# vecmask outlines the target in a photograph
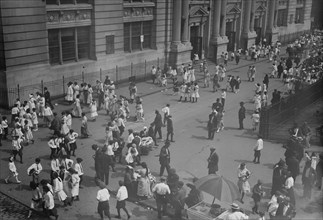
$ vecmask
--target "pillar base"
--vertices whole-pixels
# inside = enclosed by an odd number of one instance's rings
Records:
[[[227,45],[229,41],[227,37],[228,36],[220,37],[220,36],[213,39],[211,40],[210,44],[210,48],[208,56],[210,58],[212,58],[216,64],[221,57],[222,52],[227,52]]]
[[[254,31],[246,33],[244,33],[242,35],[243,43],[242,47],[243,49],[247,49],[251,47],[251,46],[255,44],[255,40],[257,36],[256,32]]]
[[[174,67],[178,67],[182,64],[185,63],[183,64],[191,63],[191,52],[193,48],[192,47],[190,42],[187,42],[183,43],[178,43],[174,44],[172,43],[170,47],[169,58],[169,65],[173,66]]]
[[[267,43],[273,43],[271,42],[275,43],[278,39],[278,30],[275,28],[271,29],[266,32],[266,37]]]

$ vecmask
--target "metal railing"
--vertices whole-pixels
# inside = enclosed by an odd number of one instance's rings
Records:
[[[64,76],[60,79],[52,81],[46,81],[46,79],[42,79],[40,83],[25,86],[18,84],[14,87],[6,88],[0,88],[0,107],[7,109],[13,106],[17,98],[18,98],[22,101],[29,99],[29,94],[39,92],[43,93],[45,86],[51,94],[51,98],[58,98],[64,96],[67,90],[67,82],[76,82],[80,84],[85,82],[93,86],[96,84],[96,80],[104,81],[106,76],[110,76],[110,79],[114,81],[117,87],[124,83],[128,82],[130,76],[137,82],[146,81],[150,76],[151,68],[153,65],[157,67],[158,66],[164,70],[167,68],[164,58],[158,58],[155,60],[149,61],[145,60],[142,63],[134,64],[131,61],[130,65],[124,66],[120,66],[116,65],[113,69],[104,70],[100,69],[99,71],[87,73],[88,72],[82,72],[81,74],[67,77]]]

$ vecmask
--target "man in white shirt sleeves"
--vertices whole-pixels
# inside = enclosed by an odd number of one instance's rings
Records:
[[[156,184],[153,188],[152,191],[155,195],[157,208],[158,214],[158,218],[161,219],[162,215],[162,211],[164,215],[165,214],[166,214],[167,203],[168,199],[167,196],[171,194],[170,189],[168,185],[166,183],[166,179],[163,175],[160,180],[161,180],[161,182]]]
[[[263,140],[261,135],[258,135],[258,138],[256,144],[254,148],[254,158],[253,163],[259,164],[260,162],[261,151],[263,148]]]
[[[98,207],[98,212],[102,220],[104,219],[104,214],[111,220],[111,218],[109,208],[109,200],[110,196],[109,192],[104,183],[105,182],[100,181],[99,184],[100,189],[97,193]]]
[[[43,169],[41,164],[40,163],[40,158],[36,158],[34,163],[27,169],[27,174],[33,178],[33,182],[38,183],[39,183],[39,175],[42,170]]]
[[[128,198],[128,194],[127,189],[124,185],[124,182],[121,180],[119,180],[119,188],[116,196],[117,200],[117,204],[116,206],[118,214],[116,217],[116,218],[120,219],[121,217],[120,213],[120,209],[123,209],[126,213],[128,217],[129,220],[131,216],[126,208],[126,199]]]
[[[58,219],[57,209],[55,207],[54,198],[53,194],[47,186],[45,186],[43,187],[44,195],[44,207],[47,215],[50,216],[54,216],[56,220]]]

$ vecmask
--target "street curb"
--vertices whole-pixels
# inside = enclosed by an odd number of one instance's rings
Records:
[[[26,209],[31,210],[41,217],[45,217],[45,216],[42,211],[35,210],[31,208],[27,205],[24,203],[20,201],[14,197],[10,195],[9,195],[1,190],[0,189],[0,193],[7,197],[8,197],[18,203],[26,208]]]

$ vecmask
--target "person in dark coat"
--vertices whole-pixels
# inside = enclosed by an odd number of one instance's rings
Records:
[[[54,107],[51,102],[51,97],[50,93],[47,88],[48,87],[44,87],[44,92],[45,104],[47,104],[53,111]]]
[[[239,128],[240,130],[244,129],[243,122],[243,121],[245,118],[245,114],[246,110],[244,106],[244,102],[240,102],[240,107],[238,115],[239,119]]]
[[[190,183],[185,184],[191,189],[188,195],[185,199],[185,202],[189,208],[197,204],[202,201],[204,200],[203,195],[201,191],[195,187],[196,186]]]
[[[175,215],[176,219],[182,219],[182,211],[184,208],[185,202],[185,198],[187,193],[185,188],[184,187],[184,183],[181,181],[179,181],[177,185],[177,190],[175,194],[174,195],[173,206],[175,210]]]
[[[286,158],[286,163],[288,167],[288,169],[291,173],[292,176],[294,180],[295,183],[296,179],[296,178],[299,174],[300,173],[299,162],[296,158],[296,157],[294,154],[292,155],[291,156]]]
[[[316,178],[316,173],[315,169],[311,166],[311,162],[309,159],[307,162],[306,160],[305,166],[303,170],[302,178],[303,190],[303,197],[309,199],[311,199],[312,192],[312,188],[315,182]]]
[[[281,61],[277,67],[277,73],[278,71],[277,78],[279,78],[280,79],[284,70],[284,68],[282,63]]]
[[[174,133],[173,124],[172,117],[170,114],[167,118],[167,132],[166,141],[170,140],[169,139],[169,134],[171,137],[170,141],[172,142],[176,142],[173,140]]]
[[[284,173],[285,172],[287,168],[286,164],[284,160],[280,159],[280,161],[276,164],[274,166],[273,171],[272,184],[271,195],[273,195],[282,188],[283,185],[285,180]]]
[[[262,181],[260,180],[258,180],[257,184],[253,187],[252,192],[252,197],[254,201],[254,207],[252,209],[253,213],[257,213],[258,215],[258,209],[260,201],[264,194],[264,191],[262,187]]]
[[[288,198],[283,198],[285,199],[279,199],[279,205],[276,212],[276,216],[275,219],[286,220],[291,220],[294,216],[295,218],[295,209],[293,205],[290,202]]]
[[[322,184],[323,168],[323,153],[320,153],[319,156],[319,162],[317,163],[316,170],[316,176],[317,174],[316,178],[317,176],[316,181],[316,186],[320,191],[321,189]]]
[[[212,104],[212,110],[215,110],[216,112],[220,112],[223,107],[222,103],[221,103],[219,98],[217,98],[215,103]]]
[[[163,125],[162,117],[158,110],[155,110],[155,114],[156,114],[153,124],[155,127],[154,134],[155,138],[158,131],[159,137],[158,139],[162,139],[162,133],[161,129]]]
[[[156,139],[155,133],[154,130],[153,123],[151,123],[149,129],[148,128],[148,133],[147,133],[149,137],[151,137],[153,139],[155,146],[158,146]]]
[[[207,123],[208,135],[208,139],[212,140],[214,139],[214,135],[217,127],[217,112],[214,110],[209,116],[208,125]]]
[[[51,122],[50,129],[54,131],[54,135],[60,136],[61,124],[61,118],[58,117],[56,112],[53,113],[54,117],[53,120]]]
[[[210,155],[208,159],[207,158],[208,164],[208,174],[216,174],[216,173],[218,170],[218,166],[219,158],[216,152],[215,153],[215,148],[210,148]]]
[[[269,77],[267,73],[264,78],[263,82],[266,86],[267,90],[268,90],[269,81]]]
[[[170,172],[170,153],[169,149],[170,143],[169,141],[165,141],[165,145],[161,148],[159,156],[159,161],[161,166],[160,169],[160,176],[164,176],[163,175],[165,168],[166,168],[168,175]]]

